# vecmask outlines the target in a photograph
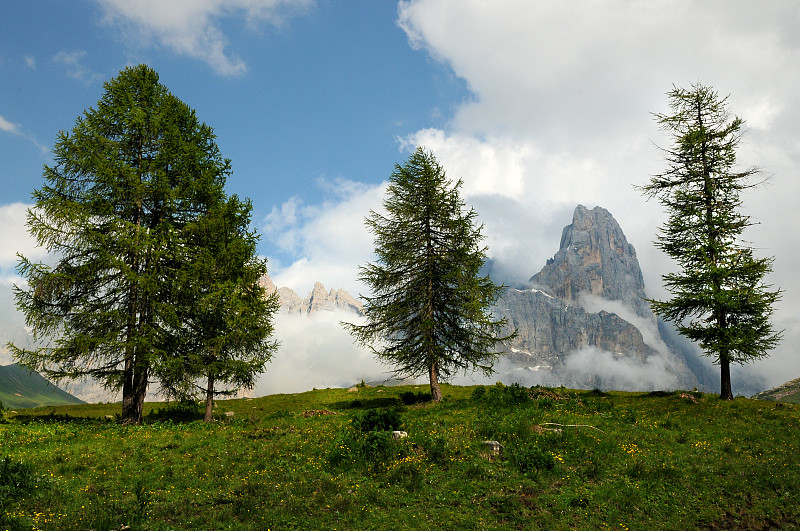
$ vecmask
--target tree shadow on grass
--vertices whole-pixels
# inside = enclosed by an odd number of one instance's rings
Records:
[[[368,409],[394,407],[400,407],[404,405],[402,400],[396,396],[388,396],[383,397],[364,399],[358,399],[339,401],[331,404],[331,407],[335,409]]]

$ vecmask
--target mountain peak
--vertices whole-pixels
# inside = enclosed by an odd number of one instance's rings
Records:
[[[303,299],[293,290],[287,287],[277,288],[269,276],[265,275],[260,282],[268,294],[277,292],[280,300],[281,309],[291,314],[303,314],[310,315],[320,310],[345,309],[363,316],[363,304],[344,290],[327,290],[321,282],[317,281],[308,296]]]
[[[581,292],[611,300],[620,300],[642,317],[653,318],[645,299],[644,282],[634,247],[627,240],[621,228],[609,211],[599,206],[590,210],[579,204],[574,212],[572,223],[563,228],[559,251],[542,269],[530,279],[532,284],[570,303],[577,303]]]

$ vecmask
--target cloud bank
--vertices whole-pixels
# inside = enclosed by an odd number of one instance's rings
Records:
[[[340,325],[340,321],[356,322],[359,318],[349,311],[320,311],[310,315],[292,315],[282,312],[275,316],[275,337],[281,344],[277,352],[259,379],[253,391],[255,397],[267,394],[302,392],[313,388],[348,387],[363,381],[382,381],[391,378],[391,368],[382,364],[375,359],[371,351],[355,344],[347,331]]]

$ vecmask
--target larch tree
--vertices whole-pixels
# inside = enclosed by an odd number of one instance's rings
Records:
[[[672,115],[655,114],[657,121],[673,138],[673,146],[665,150],[668,171],[655,176],[641,189],[648,198],[657,198],[670,214],[655,244],[678,263],[681,272],[664,274],[665,289],[674,296],[668,301],[650,301],[654,312],[676,325],[680,333],[699,344],[706,354],[721,366],[721,399],[733,399],[730,371],[731,363],[742,364],[765,357],[781,338],[781,333],[774,331],[770,323],[773,305],[780,298],[780,290],[773,290],[763,280],[772,269],[773,258],[755,258],[752,249],[741,238],[744,230],[754,222],[741,212],[741,192],[756,185],[751,179],[760,173],[757,168],[736,169],[736,149],[742,134],[743,120],[738,117],[731,118],[727,106],[727,98],[720,98],[712,88],[698,84],[688,90],[675,87],[668,94]]]
[[[208,214],[186,227],[187,257],[186,266],[179,270],[176,284],[181,300],[177,315],[186,334],[162,368],[159,376],[162,386],[171,396],[181,399],[194,399],[199,392],[205,396],[205,422],[211,422],[215,395],[231,395],[241,388],[251,388],[279,345],[272,339],[272,316],[279,307],[277,292],[267,295],[259,280],[267,273],[266,260],[258,257],[256,248],[258,236],[250,230],[251,203],[234,196],[209,210]],[[204,379],[206,385],[197,384]]]
[[[439,402],[442,398],[439,380],[448,378],[456,371],[482,370],[489,375],[498,354],[492,348],[514,335],[502,336],[508,321],[494,319],[489,310],[503,289],[478,272],[486,259],[486,247],[482,245],[481,225],[476,224],[476,211],[466,209],[458,191],[463,182],[452,183],[431,153],[418,147],[404,166],[397,165],[390,179],[384,204],[385,216],[372,210],[366,220],[367,227],[375,236],[376,262],[360,267],[360,279],[372,289],[372,295],[364,297],[366,324],[344,323],[360,344],[370,347],[378,358],[395,366],[395,375],[402,377],[429,376],[432,400]]]
[[[36,349],[11,348],[18,361],[55,379],[92,377],[112,389],[122,389],[122,422],[141,424],[144,399],[152,376],[159,373],[178,347],[186,343],[186,328],[181,322],[179,309],[184,295],[176,283],[192,254],[186,235],[190,226],[225,201],[224,185],[230,172],[230,161],[221,156],[212,129],[197,119],[196,113],[159,82],[158,74],[145,64],[125,69],[104,85],[104,93],[96,107],[87,109],[69,132],[60,131],[53,150],[54,164],[44,168],[44,185],[32,193],[36,205],[29,210],[27,223],[30,234],[48,251],[47,263],[34,263],[21,256],[18,269],[28,285],[15,286],[16,301],[37,341]]]

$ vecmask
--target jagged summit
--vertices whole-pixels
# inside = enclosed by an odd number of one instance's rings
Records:
[[[675,355],[660,337],[657,322],[645,299],[644,283],[635,250],[612,215],[605,208],[597,207],[590,210],[580,204],[574,211],[572,222],[563,229],[559,250],[531,280],[528,289],[507,289],[494,308],[495,314],[506,317],[518,336],[508,345],[506,358],[525,379],[544,384],[641,390],[668,387],[692,388],[698,385],[698,381],[683,359]]]
[[[581,292],[608,299],[620,301],[632,309],[641,317],[654,319],[646,301],[643,278],[634,247],[627,240],[621,228],[609,211],[599,206],[590,210],[580,204],[574,211],[572,223],[563,229],[559,251],[546,264],[542,270],[529,279],[532,285],[571,304],[577,304]]]
[[[277,291],[281,304],[281,309],[291,314],[301,314],[310,315],[321,310],[341,309],[353,312],[359,315],[363,315],[363,304],[354,297],[344,290],[332,289],[328,292],[322,283],[316,282],[312,290],[306,298],[302,298],[293,290],[287,287],[278,288],[267,274],[259,281],[269,295]]]

